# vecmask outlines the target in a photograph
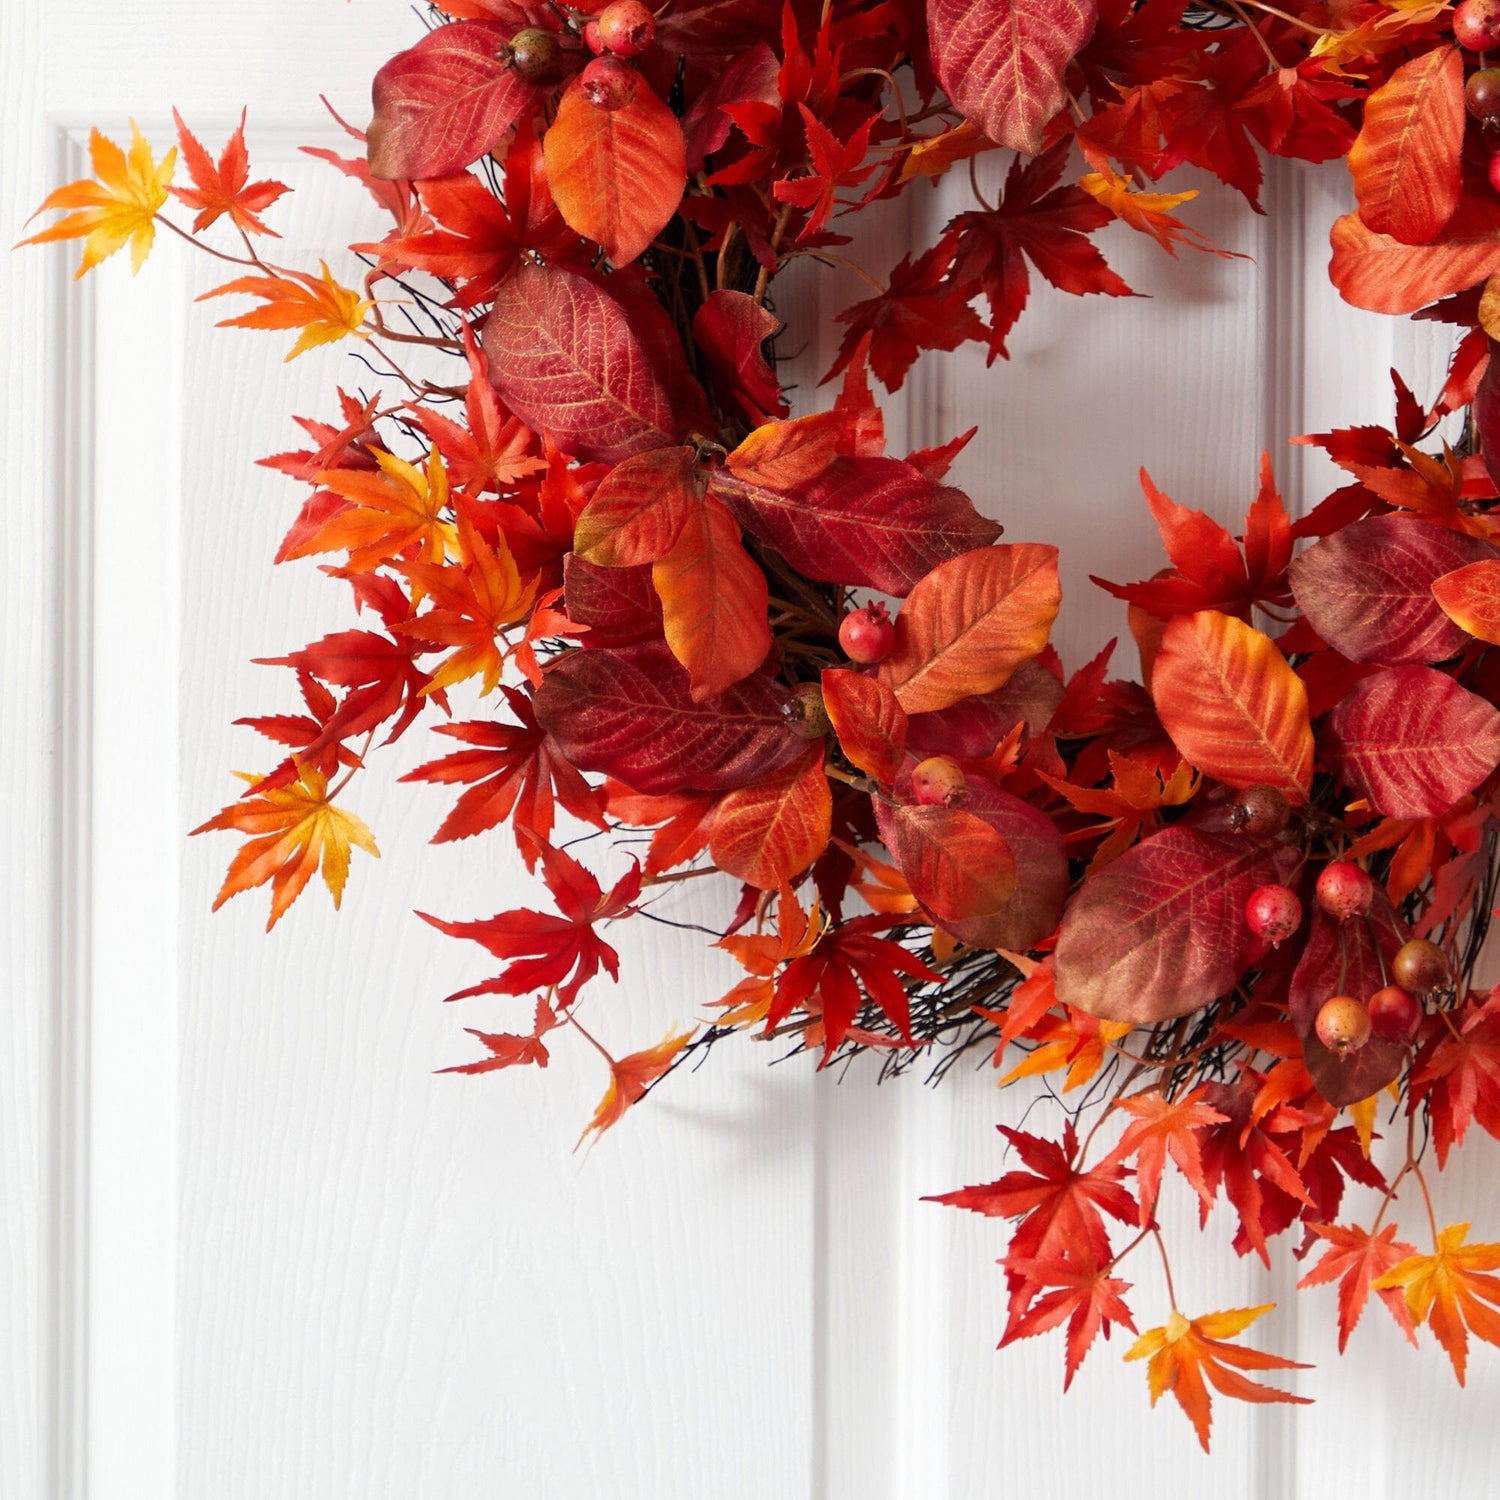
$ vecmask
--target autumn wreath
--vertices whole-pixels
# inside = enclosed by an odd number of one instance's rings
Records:
[[[1493,900],[1500,813],[1500,462],[1500,363],[1500,133],[1500,0],[1190,0],[720,0],[611,0],[597,11],[513,0],[443,0],[427,34],[375,75],[371,126],[333,166],[363,183],[391,223],[363,244],[363,285],[267,259],[264,216],[286,189],[250,176],[242,121],[215,162],[182,121],[173,151],[92,137],[93,176],[46,199],[67,215],[32,239],[84,238],[83,272],[128,243],[139,267],[160,224],[240,268],[211,294],[254,299],[229,325],[298,332],[292,351],[354,337],[386,378],[302,426],[308,446],[266,460],[305,491],[277,561],[324,558],[359,618],[278,660],[295,677],[301,709],[252,722],[283,758],[203,827],[246,835],[217,900],[269,883],[273,926],[320,867],[337,904],[354,846],[376,853],[371,831],[336,799],[383,745],[428,722],[446,749],[406,779],[461,788],[437,841],[508,828],[557,908],[429,922],[501,961],[464,995],[526,998],[526,1025],[473,1033],[485,1054],[457,1073],[539,1063],[570,1035],[604,1054],[610,1085],[586,1132],[601,1132],[698,1048],[753,1028],[835,1061],[865,1050],[939,1071],[974,1046],[1086,1096],[1053,1137],[1005,1128],[1012,1169],[942,1200],[1009,1221],[1007,1341],[1066,1326],[1066,1384],[1102,1329],[1134,1328],[1126,1256],[1163,1245],[1153,1216],[1168,1158],[1203,1205],[1231,1204],[1241,1256],[1289,1230],[1318,1255],[1303,1284],[1338,1281],[1341,1348],[1372,1290],[1405,1331],[1426,1324],[1463,1380],[1469,1334],[1500,1344],[1500,1249],[1434,1220],[1423,1173],[1478,1126],[1500,1135],[1500,999],[1470,986]],[[1428,402],[1396,378],[1394,420],[1311,436],[1349,480],[1304,517],[1288,516],[1267,463],[1240,537],[1145,484],[1169,565],[1151,581],[1102,585],[1127,603],[1144,682],[1109,679],[1109,652],[1069,670],[1047,643],[1060,600],[1055,547],[1000,533],[945,476],[967,439],[891,456],[869,378],[895,391],[920,353],[976,341],[1001,358],[1037,275],[1069,294],[1128,294],[1089,236],[1116,218],[1172,250],[1215,248],[1148,185],[1182,162],[1203,167],[1258,206],[1262,152],[1316,162],[1347,157],[1358,207],[1332,225],[1332,280],[1352,304],[1452,324],[1457,343],[1446,385]],[[582,991],[618,961],[601,930],[714,870],[735,879],[718,943],[747,970],[705,1027],[617,1057],[584,1026]],[[831,407],[792,416],[776,372],[773,280],[789,263],[835,260],[846,215],[960,168],[976,202],[844,312]],[[1152,1398],[1171,1390],[1207,1447],[1210,1387],[1243,1400],[1300,1400],[1244,1375],[1290,1363],[1234,1341],[1264,1308],[1190,1316],[1173,1306],[1125,1355],[1148,1360]],[[557,807],[622,846],[608,885],[563,847]],[[1369,1157],[1384,1090],[1406,1158],[1388,1180]],[[999,150],[1010,160],[998,202],[984,197],[975,163]]]

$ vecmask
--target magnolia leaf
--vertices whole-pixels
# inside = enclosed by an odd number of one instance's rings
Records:
[[[783,415],[786,409],[776,371],[763,352],[765,341],[775,336],[782,327],[780,319],[746,293],[730,289],[715,290],[694,316],[692,326],[693,339],[707,356],[714,375],[737,404],[759,422],[765,413]]]
[[[1066,102],[1065,71],[1093,33],[1097,17],[1096,0],[928,0],[927,14],[934,67],[944,91],[957,109],[1000,144],[1031,155],[1040,150],[1045,126]]]
[[[1206,610],[1172,619],[1166,626],[1151,673],[1151,689],[1161,721],[1180,753],[1199,770],[1237,789],[1259,784],[1277,787],[1296,803],[1306,802],[1313,766],[1313,744],[1305,688],[1270,638],[1240,620],[1216,611]]]
[[[1407,516],[1383,515],[1359,520],[1325,537],[1294,560],[1287,574],[1296,602],[1317,634],[1349,660],[1392,665],[1439,662],[1457,654],[1464,644],[1464,630],[1447,617],[1436,596],[1436,581],[1468,564],[1500,570],[1496,552],[1484,541]]]
[[[1423,245],[1407,245],[1389,235],[1375,233],[1354,213],[1342,216],[1332,225],[1329,276],[1345,300],[1354,306],[1385,313],[1411,313],[1436,300],[1475,285],[1500,270],[1500,203],[1488,204],[1464,198],[1439,241]]]
[[[729,472],[748,485],[783,491],[791,490],[823,473],[845,449],[852,424],[847,413],[837,409],[791,420],[766,422],[750,432],[725,460]]]
[[[811,865],[827,847],[831,830],[832,796],[824,770],[822,744],[809,745],[801,759],[764,780],[726,794],[717,804],[710,836],[710,851],[716,866],[739,879],[763,890],[778,890]]]
[[[1379,672],[1358,682],[1330,714],[1324,734],[1325,750],[1334,769],[1382,815],[1401,818],[1440,817],[1461,797],[1476,788],[1500,763],[1500,711],[1441,672],[1426,666],[1402,666]]]
[[[670,552],[653,567],[653,584],[662,603],[665,637],[674,655],[688,669],[694,701],[710,698],[749,674],[765,660],[773,645],[767,620],[768,588],[765,575],[744,550],[738,526],[732,516],[710,496],[690,512]]]
[[[1017,891],[1017,860],[1005,840],[991,824],[967,810],[942,806],[913,805],[896,808],[891,817],[894,841],[893,851],[912,893],[940,922],[961,922],[967,919],[980,919],[1002,912]]]
[[[1081,886],[1063,918],[1056,949],[1055,974],[1058,999],[1103,1019],[1145,1026],[1194,1011],[1229,991],[1257,955],[1261,944],[1244,919],[1245,905],[1256,887],[1290,880],[1298,854],[1287,847],[1269,847],[1254,840],[1175,826],[1142,841]]]
[[[1493,483],[1500,483],[1500,361],[1494,357],[1500,348],[1492,336],[1486,339],[1487,360],[1484,371],[1475,390],[1471,410],[1472,418],[1486,468]]]
[[[559,210],[570,228],[598,242],[617,267],[636,260],[677,211],[686,183],[685,148],[682,129],[675,115],[637,74],[635,98],[616,110],[604,109],[590,103],[576,79],[565,91],[543,143],[548,180]]]
[[[579,457],[613,462],[675,442],[678,424],[670,397],[624,308],[602,287],[578,273],[528,264],[520,267],[501,285],[482,337],[491,380],[504,402],[536,432],[549,431],[560,448]]]
[[[1040,662],[1034,659],[1022,663],[999,690],[962,700],[944,710],[910,716],[907,745],[919,757],[934,755],[981,758],[988,756],[1017,723],[1024,723],[1027,736],[1043,734],[1064,699],[1064,684]]]
[[[1485,560],[1471,562],[1433,580],[1431,587],[1432,597],[1443,613],[1462,632],[1491,644],[1500,645],[1500,559],[1493,558],[1493,549],[1485,547]]]
[[[1463,56],[1455,45],[1428,50],[1400,66],[1365,101],[1360,132],[1347,156],[1361,218],[1368,228],[1408,245],[1424,245],[1435,238],[1457,209],[1461,190],[1460,159],[1466,122]]]
[[[732,472],[715,474],[712,488],[749,531],[774,547],[805,576],[818,580],[860,585],[903,597],[938,564],[995,541],[1001,526],[979,515],[968,496],[956,488],[937,484],[907,462],[887,457],[838,457],[813,477],[784,491],[745,482]]]
[[[538,724],[551,734],[565,757],[581,770],[605,772],[639,793],[656,794],[686,790],[717,791],[750,785],[798,759],[808,743],[793,731],[785,714],[786,690],[769,671],[758,671],[717,696],[694,702],[688,675],[663,641],[631,647],[570,652],[548,667],[533,702]]]
[[[587,628],[582,641],[587,648],[619,646],[663,638],[662,609],[654,588],[649,564],[626,568],[602,568],[571,554],[564,559],[564,584],[565,614],[578,626]]]
[[[850,670],[826,669],[820,674],[824,705],[844,753],[855,766],[882,782],[892,782],[900,769],[904,755],[907,731],[907,717],[890,689],[876,678]]]
[[[695,457],[692,447],[676,446],[649,450],[623,460],[601,481],[576,523],[573,551],[587,562],[609,567],[656,563],[670,551],[688,517],[700,504],[694,475]]]
[[[513,124],[541,97],[543,91],[521,78],[505,59],[512,28],[485,21],[460,21],[438,27],[411,48],[396,55],[376,73],[373,84],[374,116],[368,133],[368,156],[371,175],[386,179],[429,179],[459,172],[494,148]]]
[[[1056,548],[1042,543],[999,544],[971,551],[936,567],[915,585],[898,617],[893,651],[881,673],[908,714],[942,709],[967,697],[991,692],[1005,682],[1019,664],[1042,651],[1061,602]]]

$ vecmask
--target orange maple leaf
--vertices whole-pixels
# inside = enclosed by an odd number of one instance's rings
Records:
[[[596,1139],[617,1122],[627,1110],[640,1101],[650,1087],[670,1070],[678,1056],[697,1032],[693,1030],[680,1033],[672,1032],[656,1046],[620,1059],[610,1059],[610,1081],[605,1093],[574,1149],[578,1149],[593,1131]]]
[[[362,325],[366,311],[375,304],[335,280],[326,262],[322,262],[322,278],[292,270],[279,274],[240,277],[200,295],[198,301],[229,294],[243,294],[261,298],[264,305],[237,316],[221,320],[217,326],[272,330],[299,328],[303,331],[285,358],[287,362],[311,348],[340,340],[346,336],[369,337]]]
[[[1396,1240],[1397,1226],[1391,1223],[1375,1234],[1358,1227],[1333,1224],[1312,1224],[1307,1226],[1327,1244],[1323,1257],[1298,1283],[1299,1289],[1339,1279],[1339,1353],[1343,1353],[1349,1337],[1360,1318],[1370,1291],[1373,1287],[1410,1342],[1415,1345],[1414,1323],[1400,1288],[1380,1286],[1376,1279],[1416,1255],[1414,1246]]]
[[[1069,842],[1106,835],[1095,852],[1086,872],[1091,876],[1131,846],[1141,836],[1160,827],[1159,808],[1183,805],[1195,795],[1201,782],[1191,766],[1180,760],[1175,771],[1167,778],[1155,768],[1110,749],[1106,752],[1113,775],[1110,788],[1081,787],[1039,771],[1037,775],[1079,812],[1097,814],[1106,820],[1065,834]]]
[[[1026,1057],[999,1080],[997,1086],[1003,1087],[1015,1079],[1068,1069],[1062,1092],[1067,1092],[1091,1080],[1106,1060],[1110,1044],[1125,1036],[1132,1028],[1132,1023],[1101,1020],[1069,1006],[1064,1015],[1048,1015],[1026,1034],[1039,1043]]]
[[[1149,235],[1170,254],[1175,255],[1175,245],[1180,244],[1228,258],[1234,253],[1219,249],[1205,236],[1170,214],[1170,210],[1197,197],[1197,189],[1170,194],[1135,191],[1128,177],[1106,170],[1087,173],[1079,179],[1078,185],[1104,207],[1135,230]]]
[[[1500,1243],[1465,1244],[1469,1223],[1449,1224],[1439,1232],[1434,1254],[1409,1256],[1372,1282],[1374,1289],[1403,1288],[1408,1309],[1417,1325],[1426,1322],[1448,1355],[1459,1384],[1464,1386],[1469,1333],[1500,1347],[1500,1278],[1482,1273],[1500,1269]]]
[[[1206,1183],[1197,1131],[1204,1126],[1226,1123],[1226,1117],[1203,1102],[1202,1088],[1171,1102],[1160,1091],[1151,1091],[1120,1100],[1119,1106],[1134,1118],[1107,1159],[1112,1164],[1137,1153],[1137,1183],[1141,1225],[1148,1225],[1158,1196],[1160,1181],[1168,1153],[1199,1196],[1205,1210],[1214,1198]]]
[[[451,502],[446,468],[435,443],[430,450],[425,471],[379,448],[370,449],[379,467],[375,472],[353,469],[328,469],[317,474],[317,482],[347,503],[309,536],[283,552],[284,558],[300,558],[337,550],[348,550],[347,572],[367,572],[392,559],[416,553],[417,561],[440,566],[449,550],[456,550],[457,529],[443,514]]]
[[[1243,1331],[1275,1305],[1267,1304],[1259,1307],[1215,1312],[1191,1321],[1174,1308],[1166,1325],[1147,1331],[1124,1356],[1127,1361],[1148,1358],[1148,1380],[1153,1407],[1163,1394],[1170,1392],[1190,1419],[1204,1451],[1209,1451],[1212,1398],[1204,1378],[1222,1395],[1249,1402],[1310,1404],[1309,1399],[1257,1384],[1237,1372],[1241,1370],[1303,1369],[1309,1366],[1271,1354],[1225,1342]]]
[[[192,188],[172,189],[173,196],[198,211],[191,230],[198,234],[227,213],[235,225],[245,232],[280,237],[260,220],[259,214],[290,190],[285,184],[270,179],[248,183],[248,153],[243,133],[247,112],[243,110],[240,123],[222,150],[217,166],[174,108],[173,113],[184,161],[194,182]]]
[[[89,150],[94,179],[83,178],[54,190],[31,217],[52,210],[71,210],[66,217],[42,231],[19,242],[16,246],[78,238],[85,241],[75,280],[129,242],[133,271],[139,271],[154,242],[154,217],[166,201],[176,162],[176,148],[170,149],[158,164],[153,159],[151,147],[131,120],[132,141],[128,154],[96,129],[91,131]]]
[[[766,1017],[775,999],[777,972],[783,964],[812,953],[829,925],[817,903],[806,913],[789,890],[778,901],[777,932],[726,936],[714,945],[729,952],[746,971],[748,977],[740,981],[714,1005],[725,1009],[725,1014],[714,1019],[716,1026],[746,1026],[760,1023]]]
[[[1131,1285],[1108,1275],[1108,1270],[1090,1262],[1059,1257],[1047,1260],[1007,1259],[1007,1269],[1026,1279],[1030,1288],[1046,1289],[1020,1313],[1015,1308],[1000,1343],[1001,1348],[1018,1339],[1035,1336],[1068,1321],[1065,1366],[1064,1392],[1068,1389],[1096,1334],[1101,1331],[1108,1339],[1112,1322],[1137,1332],[1129,1310],[1122,1297]]]
[[[378,858],[379,852],[373,836],[362,820],[328,801],[326,777],[313,767],[303,767],[296,783],[257,792],[225,807],[212,818],[190,832],[197,834],[212,830],[232,830],[252,835],[235,856],[212,906],[215,911],[233,896],[267,882],[273,883],[268,932],[300,894],[321,862],[321,874],[338,908],[349,869],[351,844]],[[261,781],[258,777],[237,772],[254,787]]]

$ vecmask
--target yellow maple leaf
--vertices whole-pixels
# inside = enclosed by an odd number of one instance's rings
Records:
[[[361,298],[357,292],[337,282],[326,263],[322,262],[321,279],[295,270],[280,274],[241,277],[200,295],[199,301],[227,294],[244,294],[262,298],[263,305],[243,314],[220,321],[217,326],[273,330],[300,328],[302,333],[285,359],[289,361],[308,349],[350,336],[369,337],[362,326],[365,314],[374,301]]]
[[[649,1088],[670,1070],[678,1056],[696,1034],[696,1029],[678,1033],[674,1030],[656,1046],[620,1059],[610,1058],[610,1081],[604,1095],[574,1149],[578,1149],[592,1132],[596,1139],[612,1126],[645,1095]]]
[[[1371,1284],[1377,1290],[1400,1287],[1403,1291],[1415,1324],[1427,1323],[1450,1359],[1460,1386],[1465,1383],[1469,1331],[1490,1344],[1500,1345],[1500,1278],[1482,1273],[1500,1269],[1500,1244],[1465,1244],[1469,1223],[1449,1224],[1439,1232],[1434,1254],[1409,1256]]]
[[[91,131],[89,148],[94,177],[81,179],[54,190],[31,217],[53,210],[70,210],[66,217],[44,230],[19,242],[17,246],[76,238],[84,238],[83,254],[75,280],[129,242],[133,271],[139,271],[154,242],[154,216],[166,202],[176,163],[177,149],[171,147],[159,163],[154,161],[151,146],[131,120],[132,141],[128,154],[96,129]]]
[[[271,911],[266,929],[270,930],[300,894],[321,862],[322,877],[338,908],[349,869],[352,844],[379,858],[373,835],[361,819],[327,801],[327,777],[311,767],[303,769],[296,784],[270,788],[230,804],[191,833],[223,829],[252,835],[233,858],[213,905],[215,911],[234,895],[271,881],[272,885]],[[261,778],[237,772],[253,786]]]
[[[1234,253],[1221,250],[1199,232],[1171,215],[1170,210],[1197,197],[1197,189],[1177,193],[1151,193],[1135,190],[1128,178],[1112,171],[1095,171],[1080,177],[1078,185],[1104,207],[1135,230],[1149,235],[1170,254],[1175,255],[1175,244],[1182,244],[1227,258]]]

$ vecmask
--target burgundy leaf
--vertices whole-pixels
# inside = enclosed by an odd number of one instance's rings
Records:
[[[564,561],[565,614],[578,625],[590,627],[581,639],[586,648],[629,645],[663,638],[662,606],[653,585],[650,565],[615,568],[590,564],[572,553]]]

